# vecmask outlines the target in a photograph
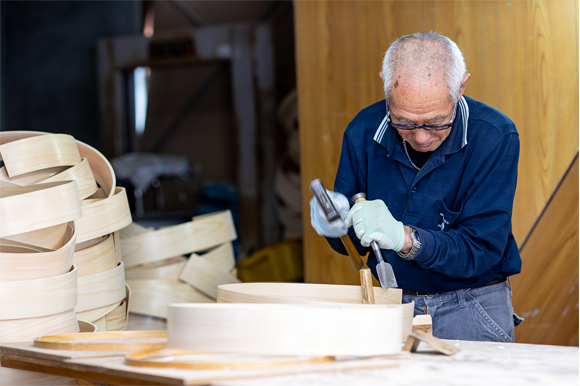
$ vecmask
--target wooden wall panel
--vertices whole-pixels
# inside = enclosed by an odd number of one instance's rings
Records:
[[[513,302],[515,312],[526,319],[516,330],[516,341],[520,343],[567,345],[579,345],[578,327],[579,321],[578,304],[579,300],[578,261],[579,240],[578,223],[579,175],[578,158],[576,158],[559,187],[531,232],[526,242],[521,248],[521,255],[524,264],[522,274],[515,276],[511,281],[514,288]]]
[[[343,132],[350,120],[363,108],[384,97],[378,74],[382,57],[391,42],[401,35],[419,31],[435,30],[456,41],[464,53],[468,70],[472,75],[466,94],[498,108],[514,120],[519,130],[522,143],[518,185],[514,209],[513,228],[517,242],[522,243],[578,149],[578,37],[577,2],[572,0],[552,1],[547,0],[502,2],[490,1],[299,1],[295,3],[295,21],[301,143],[302,186],[304,213],[309,213],[309,181],[319,177],[327,187],[332,187],[340,154]],[[349,258],[333,252],[324,239],[316,234],[310,224],[309,216],[304,216],[305,276],[308,282],[355,284],[359,279]]]

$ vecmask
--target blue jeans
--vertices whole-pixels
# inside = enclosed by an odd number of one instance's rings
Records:
[[[511,289],[506,282],[482,287],[455,291],[434,295],[419,296],[403,294],[403,303],[415,302],[414,315],[430,314],[433,322],[433,335],[439,338],[478,341],[514,342],[514,327],[520,324],[523,319],[519,318],[513,311],[511,300]]]

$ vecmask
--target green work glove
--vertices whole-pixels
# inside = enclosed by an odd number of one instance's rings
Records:
[[[347,228],[352,224],[357,236],[361,240],[361,244],[366,247],[370,245],[372,241],[376,241],[379,245],[381,249],[400,251],[404,246],[405,238],[404,225],[399,221],[395,220],[385,204],[382,200],[374,200],[370,201],[362,201],[355,204],[348,213],[345,220]]]

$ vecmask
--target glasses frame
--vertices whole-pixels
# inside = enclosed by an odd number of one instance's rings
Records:
[[[457,104],[454,105],[453,115],[449,124],[433,125],[424,125],[426,124],[420,126],[416,125],[410,125],[395,123],[392,122],[390,118],[390,107],[387,108],[387,124],[391,126],[396,129],[405,130],[423,129],[427,131],[439,131],[449,129],[453,126],[454,120],[456,116]]]

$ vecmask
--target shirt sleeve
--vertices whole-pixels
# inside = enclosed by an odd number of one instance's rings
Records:
[[[421,267],[453,278],[468,278],[480,275],[488,271],[500,261],[506,252],[506,248],[511,231],[511,222],[516,185],[520,143],[517,133],[512,132],[504,137],[483,160],[469,188],[463,198],[462,208],[452,228],[443,232],[423,229],[418,229],[421,247],[414,260]]]

